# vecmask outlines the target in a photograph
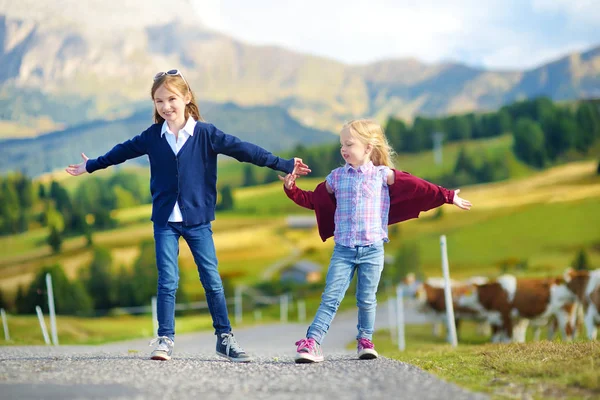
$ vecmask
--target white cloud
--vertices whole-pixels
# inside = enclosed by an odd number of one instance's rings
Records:
[[[223,22],[221,16],[221,0],[190,0],[193,7],[203,23],[210,28],[216,30],[220,31],[224,29]]]
[[[532,7],[535,11],[557,13],[568,16],[571,21],[576,23],[580,21],[600,23],[600,5],[597,0],[532,0]]]
[[[491,0],[484,2],[477,0],[368,0],[280,0],[276,2],[269,0],[191,0],[194,4],[202,21],[208,26],[247,43],[277,45],[293,50],[325,56],[349,63],[364,63],[386,58],[413,57],[429,62],[451,59],[496,68],[529,68],[568,51],[587,47],[600,42],[600,37],[592,37],[593,27],[600,25],[600,15],[593,10],[590,0]],[[567,26],[555,26],[563,15],[569,15],[567,25],[577,21],[577,32],[570,32]],[[552,38],[559,31],[561,40]]]

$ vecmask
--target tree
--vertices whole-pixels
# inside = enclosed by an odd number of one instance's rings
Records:
[[[109,180],[109,186],[114,187],[118,186],[132,194],[138,204],[147,202],[151,200],[148,185],[144,182],[135,174],[120,171],[114,174]]]
[[[420,151],[425,147],[421,145],[422,139],[417,132],[413,129],[407,129],[402,139],[400,146],[400,151],[415,153]]]
[[[443,128],[447,138],[450,141],[455,141],[467,139],[471,137],[472,133],[471,124],[468,117],[463,115],[454,115],[443,119]]]
[[[113,227],[117,225],[117,221],[112,218],[110,210],[106,209],[98,209],[94,214],[94,227],[99,230],[108,229]]]
[[[66,276],[62,267],[58,264],[53,265],[42,267],[35,276],[28,289],[18,305],[19,311],[25,313],[35,313],[35,306],[39,305],[47,314],[48,310],[48,305],[46,281],[46,274],[50,273],[52,280],[52,284],[56,314],[89,314],[92,309],[92,301],[85,291],[80,282],[76,282],[72,283]]]
[[[541,168],[547,163],[547,159],[546,146],[544,132],[542,132],[540,125],[532,120],[527,118],[522,118],[517,121],[513,135],[514,137],[513,151],[518,158],[528,164],[536,167]]]
[[[278,175],[279,177],[279,172],[275,170],[268,168],[262,183],[268,184],[266,183],[278,182],[279,180]],[[307,165],[313,165],[311,164],[307,162]]]
[[[458,174],[462,172],[471,175],[476,171],[476,167],[474,162],[472,158],[468,153],[465,147],[461,147],[459,151],[454,169],[454,174]]]
[[[590,269],[590,265],[589,260],[587,254],[584,249],[581,249],[576,256],[571,265],[575,270],[588,270]]]
[[[483,117],[484,121],[484,136],[498,136],[503,134],[512,130],[512,121],[509,113],[505,109],[501,109],[501,110],[495,113],[490,114]]]
[[[139,198],[135,197],[135,195],[129,191],[125,189],[119,185],[117,185],[112,188],[115,200],[115,208],[122,209],[132,207],[140,204]]]
[[[37,194],[35,190],[31,179],[28,177],[19,173],[14,176],[14,184],[17,191],[21,207],[25,209],[30,209],[35,203]]]
[[[60,253],[62,245],[63,240],[61,232],[54,226],[50,226],[50,233],[47,239],[47,243],[52,247],[53,253],[57,254]]]
[[[39,183],[38,190],[38,197],[41,199],[45,199],[46,197],[46,193],[45,186],[43,183]]]
[[[244,187],[257,185],[258,182],[254,174],[254,170],[252,165],[248,164],[246,164],[245,166],[244,164],[243,177],[242,186],[245,186]]]
[[[408,130],[406,124],[401,120],[394,118],[390,118],[386,126],[385,131],[387,137],[390,145],[395,149],[401,149],[403,142],[403,138]]]
[[[542,121],[542,127],[545,137],[545,145],[548,158],[553,161],[566,152],[573,148],[576,141],[579,135],[579,127],[574,117],[570,111],[561,109],[555,113],[553,117]]]
[[[218,209],[222,211],[231,210],[234,208],[234,199],[232,193],[231,187],[229,185],[225,185],[221,190],[221,200],[219,204]]]
[[[0,290],[0,308],[8,309],[8,305],[3,293],[1,289]]]
[[[600,136],[600,116],[599,116],[595,106],[591,103],[587,102],[583,102],[579,104],[576,114],[577,122],[579,126],[579,133],[575,145],[579,152],[585,153],[588,149]]]
[[[115,281],[115,287],[116,297],[115,302],[118,307],[125,307],[136,306],[137,304],[135,297],[134,289],[133,284],[133,277],[131,272],[123,265],[121,265],[117,274]]]
[[[93,232],[91,226],[86,222],[84,229],[84,235],[86,239],[86,246],[88,247],[92,247],[94,242],[93,239]]]
[[[440,130],[441,124],[436,120],[431,119],[418,116],[415,119],[411,130],[417,142],[415,143],[417,152],[424,149],[430,149],[433,145],[432,134]]]
[[[92,299],[95,309],[109,309],[115,306],[116,302],[115,283],[112,271],[112,256],[108,249],[99,247],[94,249],[93,259],[88,268],[81,273],[81,280],[85,288]]]
[[[26,308],[27,310],[27,307],[25,297],[25,290],[22,285],[18,285],[17,292],[15,298],[15,306],[16,312],[20,314],[27,313]]]
[[[66,189],[57,182],[53,180],[50,186],[50,198],[54,199],[56,209],[60,211],[69,210],[72,206],[70,198]]]
[[[133,299],[135,306],[147,305],[150,304],[151,298],[156,295],[158,276],[155,255],[154,241],[145,241],[140,244],[140,254],[133,265],[132,272],[131,286],[134,294]]]
[[[0,228],[2,233],[17,233],[19,230],[19,215],[21,211],[18,194],[13,182],[8,179],[6,179],[2,182],[0,196]]]

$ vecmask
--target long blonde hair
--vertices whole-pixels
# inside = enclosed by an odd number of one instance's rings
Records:
[[[200,113],[199,108],[196,102],[194,94],[186,81],[179,75],[170,75],[166,74],[156,79],[153,84],[151,90],[151,98],[154,102],[154,96],[157,89],[164,84],[166,88],[175,93],[179,92],[184,98],[189,93],[190,97],[190,101],[185,108],[185,119],[187,120],[190,115],[197,121],[204,121]],[[164,118],[160,116],[155,105],[154,107],[154,119],[155,123],[164,123]]]
[[[392,159],[392,157],[395,153],[393,149],[389,144],[382,128],[379,124],[372,120],[368,119],[357,119],[349,122],[344,125],[343,129],[348,129],[351,134],[366,145],[370,144],[373,149],[370,158],[375,166],[384,165],[393,168],[394,166]]]

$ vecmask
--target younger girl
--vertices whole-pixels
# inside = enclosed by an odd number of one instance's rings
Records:
[[[381,126],[370,120],[355,120],[345,125],[340,133],[341,153],[347,164],[332,171],[314,192],[301,190],[295,186],[296,175],[288,174],[283,180],[285,193],[299,205],[315,210],[319,232],[323,241],[333,235],[335,244],[326,279],[326,284],[317,313],[304,338],[297,342],[296,363],[320,362],[324,360],[321,345],[352,278],[357,273],[357,288],[356,292],[358,311],[357,351],[359,359],[371,359],[379,357],[372,342],[376,309],[376,293],[384,264],[384,254],[383,243],[388,241],[387,225],[416,217],[420,212],[448,203],[453,203],[463,209],[470,209],[471,203],[457,196],[458,191],[450,191],[403,172],[394,170],[391,158],[393,151],[387,141]]]
[[[221,277],[218,272],[216,254],[212,234],[211,221],[215,219],[217,167],[217,154],[225,154],[239,160],[293,174],[305,175],[311,170],[298,158],[287,160],[275,156],[262,148],[224,133],[211,124],[203,121],[190,86],[178,69],[155,74],[151,90],[155,123],[139,135],[116,146],[106,154],[95,159],[89,159],[82,153],[83,163],[69,166],[65,171],[75,176],[106,168],[143,155],[148,155],[151,175],[150,186],[153,200],[152,213],[158,275],[157,304],[158,336],[151,344],[157,344],[150,357],[155,360],[170,360],[173,351],[175,332],[175,298],[179,277],[178,264],[179,238],[183,237],[189,246],[197,266],[200,280],[205,290],[208,306],[217,338],[216,349],[217,354],[235,362],[246,362],[252,360],[238,344],[231,331]]]

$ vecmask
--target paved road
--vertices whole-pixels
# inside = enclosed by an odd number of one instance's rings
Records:
[[[307,326],[303,324],[290,324],[247,328],[234,331],[239,341],[247,351],[255,356],[256,361],[248,364],[233,364],[214,355],[215,337],[212,333],[203,333],[180,335],[176,338],[175,358],[167,363],[148,360],[149,349],[147,340],[138,340],[98,346],[20,347],[0,347],[0,399],[220,399],[280,400],[293,399],[441,399],[484,399],[488,396],[468,392],[454,385],[446,383],[411,365],[382,357],[376,360],[363,361],[356,359],[356,353],[345,349],[345,345],[354,340],[356,320],[355,311],[338,315],[323,345],[326,361],[319,364],[294,364],[293,357],[295,349],[294,342],[304,336]],[[387,313],[384,306],[380,308],[377,326],[382,327],[387,324]],[[420,317],[409,313],[407,319]]]

